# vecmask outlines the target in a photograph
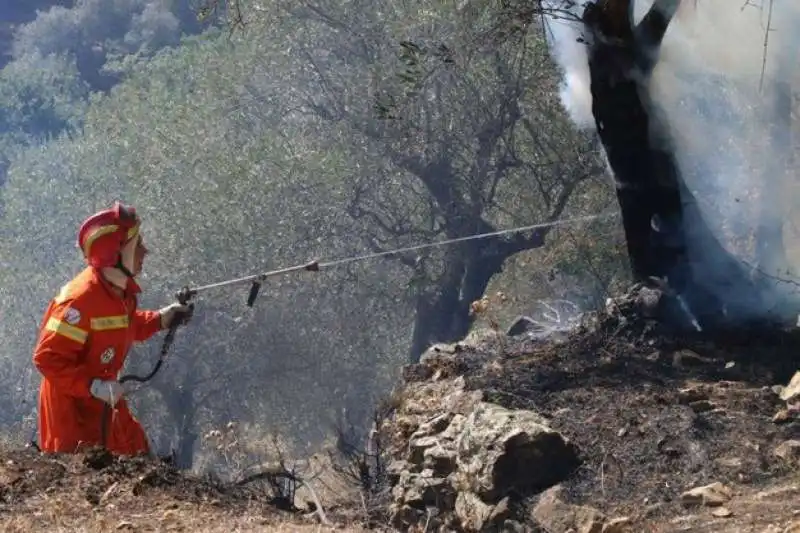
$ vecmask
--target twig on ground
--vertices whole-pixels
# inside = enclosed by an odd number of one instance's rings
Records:
[[[432,514],[430,509],[427,509],[427,515],[425,525],[423,531],[423,533],[427,533],[430,522],[431,516]]]
[[[316,507],[315,511],[319,518],[321,523],[327,526],[333,526],[332,522],[328,518],[323,507],[321,501],[314,490],[309,483],[303,482],[302,481],[302,485],[306,487],[308,490]]]

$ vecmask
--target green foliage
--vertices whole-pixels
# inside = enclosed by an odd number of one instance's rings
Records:
[[[48,10],[40,12],[34,21],[24,25],[18,30],[13,50],[15,58],[38,54],[47,55],[67,50],[78,56],[85,57],[119,51],[130,53],[153,51],[164,46],[178,44],[180,21],[173,12],[172,2],[157,2],[149,0],[78,0],[72,8],[55,6]]]
[[[363,2],[356,0],[342,4],[305,2],[292,11],[297,28],[269,28],[269,35],[282,35],[296,59],[289,77],[296,105],[307,111],[331,144],[353,147],[349,154],[352,200],[349,211],[359,232],[374,251],[548,220],[583,212],[572,196],[591,192],[608,199],[611,188],[594,179],[603,175],[605,170],[592,139],[574,130],[559,101],[557,72],[551,61],[541,29],[529,20],[499,38],[490,23],[493,15],[506,17],[503,6],[487,5],[482,12],[466,13],[453,4]],[[432,250],[399,258],[413,273],[418,325],[430,329],[416,338],[411,354],[412,358],[432,342],[451,340],[463,334],[470,298],[479,298],[494,271],[477,272],[494,262],[502,262],[522,250],[541,245],[536,235]]]
[[[74,242],[77,226],[86,215],[119,199],[135,204],[144,219],[144,238],[151,251],[143,279],[143,307],[163,306],[181,286],[203,284],[306,262],[311,258],[334,259],[480,231],[593,212],[607,206],[611,194],[590,141],[571,129],[557,99],[557,81],[538,29],[494,47],[474,44],[478,29],[464,28],[453,4],[354,2],[297,5],[288,12],[276,1],[272,17],[253,21],[244,33],[211,32],[145,58],[126,56],[112,66],[125,79],[106,94],[91,95],[77,132],[24,150],[13,162],[1,195],[6,215],[0,224],[2,272],[2,333],[7,339],[7,369],[27,370],[36,326],[48,298],[82,266]],[[253,309],[244,306],[248,285],[202,293],[193,323],[180,330],[171,357],[153,384],[134,395],[133,406],[160,445],[200,446],[199,435],[232,419],[290,434],[301,444],[319,442],[346,406],[356,421],[365,420],[374,402],[392,383],[407,354],[421,296],[441,286],[440,282],[458,261],[480,262],[473,249],[465,246],[411,256],[366,261],[267,280]],[[606,226],[597,224],[559,257],[550,261],[576,278],[582,256],[602,257]],[[526,298],[553,295],[529,288],[534,272],[510,260],[519,280],[508,289],[524,307]],[[131,354],[131,371],[145,372],[157,354],[158,339]],[[373,107],[378,94],[394,94],[396,121],[382,120]],[[12,406],[36,394],[31,387],[18,393]],[[26,406],[8,411],[7,422],[29,412]],[[44,102],[67,117],[57,97]],[[84,95],[64,81],[62,93]]]
[[[222,39],[167,52],[132,69],[129,80],[104,97],[94,97],[82,135],[30,149],[14,163],[2,196],[8,212],[3,224],[4,255],[14,267],[8,273],[11,290],[3,303],[8,313],[2,327],[20,341],[9,351],[27,363],[38,316],[46,301],[80,266],[74,245],[74,233],[82,217],[119,197],[137,206],[145,219],[144,236],[152,250],[143,283],[146,288],[145,305],[161,305],[184,283],[198,284],[304,261],[315,255],[332,256],[352,252],[351,243],[333,232],[339,217],[337,181],[328,175],[342,154],[303,152],[303,142],[282,134],[265,107],[257,119],[245,111],[256,104],[248,93],[230,79],[246,80],[253,75],[247,61],[233,61],[239,51]],[[391,354],[404,333],[391,327],[394,317],[409,310],[370,302],[364,292],[384,282],[391,269],[360,266],[341,273],[270,280],[253,311],[243,307],[247,287],[204,295],[195,324],[184,329],[158,386],[168,396],[183,388],[195,389],[188,411],[196,410],[197,423],[210,424],[235,416],[293,430],[302,440],[319,438],[336,412],[329,407],[330,397],[365,407],[392,376]],[[135,403],[143,420],[161,420],[165,429],[177,427],[183,413],[164,414],[159,405],[169,404],[168,399],[142,393]],[[132,365],[140,370],[152,364],[155,347],[139,349],[132,357]],[[342,275],[370,277],[367,284],[343,284]],[[20,307],[24,300],[42,305]],[[363,383],[375,383],[375,388],[362,388]]]
[[[89,92],[88,86],[81,80],[73,56],[52,54],[48,56],[32,55],[10,63],[7,67],[0,71],[0,100],[3,104],[0,114],[0,129],[8,146],[15,144],[26,144],[36,139],[45,139],[64,130],[73,129],[79,126],[86,107],[85,102]]]

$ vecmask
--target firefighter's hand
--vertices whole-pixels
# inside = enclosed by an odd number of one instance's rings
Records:
[[[169,329],[177,319],[177,325],[188,323],[191,317],[193,312],[193,304],[185,305],[178,303],[174,303],[159,310],[161,317],[161,323],[162,329]]]
[[[122,385],[115,380],[107,381],[96,379],[91,383],[90,392],[94,397],[108,404],[113,407],[124,395],[124,389]]]

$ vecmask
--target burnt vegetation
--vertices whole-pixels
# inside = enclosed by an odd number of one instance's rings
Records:
[[[780,415],[784,404],[774,384],[788,383],[800,363],[796,350],[800,342],[797,330],[743,331],[716,336],[710,333],[676,336],[654,318],[644,318],[643,308],[650,289],[640,284],[602,312],[585,315],[580,325],[559,342],[522,333],[504,341],[501,357],[497,338],[433,349],[420,362],[405,369],[405,399],[392,420],[384,426],[392,459],[413,462],[407,450],[427,445],[424,428],[448,414],[450,407],[439,410],[428,402],[426,395],[460,388],[454,384],[463,379],[463,401],[473,393],[481,400],[519,412],[536,412],[580,449],[579,463],[557,482],[560,500],[577,506],[590,506],[610,516],[631,516],[630,530],[647,530],[670,517],[688,515],[681,493],[691,487],[720,482],[744,490],[760,490],[796,475],[796,464],[773,451],[796,436],[797,420]],[[531,527],[548,527],[532,509],[542,502],[541,490],[531,491],[511,483],[503,485],[511,514],[504,518]],[[465,511],[441,504],[443,529],[475,530],[473,526],[464,527]],[[724,530],[724,524],[706,524],[698,530]],[[438,400],[447,406],[459,405],[442,393]],[[502,519],[485,527],[513,527]],[[454,513],[459,527],[446,520]]]
[[[781,280],[761,270],[752,268],[729,253],[719,242],[698,207],[697,200],[687,186],[677,162],[670,118],[661,110],[651,94],[650,85],[664,35],[680,4],[680,0],[656,0],[641,20],[634,25],[634,0],[605,0],[588,3],[582,15],[586,29],[592,100],[592,113],[616,180],[617,190],[633,277],[636,282],[656,280],[668,285],[671,293],[664,308],[663,320],[682,329],[734,328],[744,323],[778,325],[796,321],[797,301],[789,301],[782,294]],[[760,233],[761,247],[782,249],[781,234]]]
[[[746,489],[765,487],[797,470],[772,449],[797,436],[796,408],[779,393],[800,365],[797,317],[780,199],[783,179],[761,183],[759,227],[751,232],[752,262],[729,249],[690,185],[681,151],[681,131],[653,88],[662,50],[681,1],[655,0],[636,22],[634,0],[400,3],[378,0],[275,2],[200,1],[203,24],[228,18],[198,38],[178,34],[201,31],[181,3],[119,2],[107,21],[85,0],[24,17],[14,56],[0,75],[0,87],[13,97],[4,115],[0,292],[10,350],[1,394],[15,431],[30,420],[37,381],[28,369],[28,351],[38,311],[30,302],[45,300],[79,264],[63,231],[102,198],[124,195],[146,212],[154,253],[145,307],[186,281],[203,283],[320,258],[346,258],[309,276],[269,279],[253,309],[224,291],[200,299],[192,324],[182,330],[159,376],[131,397],[164,459],[118,459],[98,451],[82,457],[41,457],[32,450],[9,452],[0,474],[0,509],[10,515],[35,508],[41,495],[72,491],[80,497],[63,519],[81,523],[80,512],[115,513],[109,504],[153,518],[152,507],[190,505],[187,515],[208,505],[238,515],[280,516],[294,524],[478,532],[482,525],[552,529],[531,512],[550,485],[560,485],[566,502],[649,520],[681,514],[680,493],[694,485],[722,481]],[[577,129],[565,108],[548,25],[558,19],[579,26],[593,129]],[[774,156],[762,172],[784,178],[790,173],[794,99],[790,79],[777,77],[767,104]],[[533,430],[495,446],[507,428],[484,449],[458,447],[509,413],[554,430],[538,445]],[[541,221],[534,229],[421,250],[413,245],[473,236]],[[565,441],[542,475],[526,472],[546,448]],[[499,469],[475,483],[487,454]],[[696,82],[712,87],[725,76],[710,74]],[[298,459],[322,450],[322,466]],[[146,353],[130,365],[150,367]],[[379,253],[380,261],[351,260]],[[66,46],[59,36],[77,34]]]

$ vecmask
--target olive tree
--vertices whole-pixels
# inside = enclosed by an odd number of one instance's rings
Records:
[[[558,74],[551,63],[541,27],[530,19],[501,41],[481,42],[482,24],[464,25],[468,18],[452,4],[349,2],[306,2],[286,6],[270,36],[284,35],[291,68],[285,75],[295,89],[290,93],[300,121],[327,132],[319,147],[349,146],[345,161],[349,181],[348,227],[356,227],[374,252],[429,241],[462,238],[532,221],[551,222],[569,214],[573,195],[591,186],[604,172],[593,138],[575,132],[558,101]],[[492,277],[501,272],[507,260],[519,252],[542,247],[552,227],[545,225],[537,230],[478,240],[426,252],[393,255],[405,267],[412,284],[415,322],[409,356],[413,362],[431,343],[461,339],[471,325],[470,305],[484,294]],[[486,9],[482,21],[485,25],[499,12]],[[279,76],[268,64],[260,66],[264,72]]]

